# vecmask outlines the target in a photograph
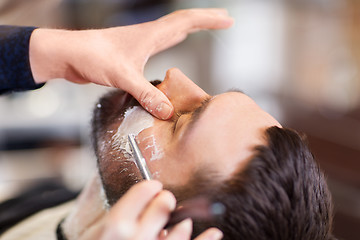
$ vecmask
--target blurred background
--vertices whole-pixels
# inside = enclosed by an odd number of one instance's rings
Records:
[[[232,88],[239,88],[252,97],[256,102],[273,115],[285,126],[294,128],[307,134],[310,145],[328,179],[335,203],[335,235],[341,239],[360,239],[360,1],[354,0],[196,0],[0,0],[0,24],[21,25],[74,29],[98,28],[132,24],[152,20],[178,9],[196,7],[226,7],[235,20],[235,25],[229,30],[209,31],[193,34],[181,44],[150,59],[145,70],[145,76],[149,79],[163,79],[167,68],[178,67],[196,83],[211,94],[217,94]],[[95,101],[109,88],[90,85],[76,85],[59,79],[50,82],[39,90],[0,96],[0,202],[9,199],[41,182],[60,182],[76,192],[80,189],[94,170],[96,165],[90,138],[90,121]]]

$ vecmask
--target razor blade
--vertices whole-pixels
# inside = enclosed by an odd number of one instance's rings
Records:
[[[167,229],[172,227],[185,219],[190,218],[194,220],[205,221],[211,221],[225,213],[225,208],[223,204],[219,202],[210,202],[207,198],[199,196],[185,201],[180,204],[177,209],[170,214],[170,219],[163,229]],[[145,159],[142,154],[136,142],[134,134],[129,134],[128,137],[133,153],[136,164],[143,178],[147,180],[151,180],[152,176],[147,166]]]
[[[141,152],[135,139],[135,135],[133,134],[129,134],[128,137],[135,161],[136,164],[142,176],[145,180],[151,180],[152,178],[151,172],[149,170],[146,161]]]

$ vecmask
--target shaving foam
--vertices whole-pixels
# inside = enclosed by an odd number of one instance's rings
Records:
[[[163,156],[163,152],[158,146],[156,143],[156,139],[155,139],[154,135],[151,135],[143,139],[143,141],[147,141],[151,143],[147,145],[144,150],[150,149],[151,151],[151,156],[150,161],[157,160],[161,159]]]
[[[120,125],[115,133],[112,138],[113,142],[112,145],[113,149],[122,152],[126,160],[130,161],[134,161],[129,140],[128,139],[128,134],[133,134],[136,136],[145,129],[152,127],[154,122],[153,117],[139,106],[134,106],[134,107],[127,109],[125,113],[124,112],[124,117],[123,121]]]

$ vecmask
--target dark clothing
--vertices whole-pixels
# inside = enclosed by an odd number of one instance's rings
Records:
[[[63,203],[76,198],[79,192],[75,192],[67,189],[64,185],[56,181],[47,180],[46,182],[40,182],[36,185],[30,188],[26,191],[15,197],[4,202],[0,203],[0,235],[8,229],[14,226],[21,221],[34,214],[42,210],[54,207],[59,205]]]
[[[0,94],[16,91],[37,89],[45,84],[36,84],[32,75],[29,58],[29,44],[31,34],[37,28],[33,27],[5,26],[0,26]],[[6,201],[0,204],[0,234],[19,222],[24,219],[44,209],[50,208],[75,198],[79,194],[68,190],[63,186],[56,183],[47,182],[39,185],[12,199]]]
[[[36,84],[33,78],[30,66],[29,57],[29,43],[30,37],[35,27],[4,26],[0,26],[0,94],[13,91],[30,90],[38,88],[44,85],[42,84]]]

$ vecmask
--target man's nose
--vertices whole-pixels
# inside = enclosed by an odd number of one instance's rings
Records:
[[[173,105],[176,111],[190,111],[198,107],[209,95],[199,87],[177,68],[172,68],[167,71],[165,78],[163,82],[157,86],[169,99]]]

